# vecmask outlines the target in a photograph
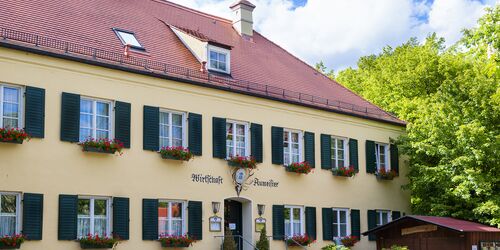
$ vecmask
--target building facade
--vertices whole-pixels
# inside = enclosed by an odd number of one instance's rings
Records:
[[[0,40],[0,127],[24,129],[32,138],[21,144],[0,142],[0,235],[23,233],[28,239],[20,249],[80,249],[77,239],[89,234],[122,238],[116,249],[161,249],[158,239],[161,235],[190,235],[197,240],[191,249],[219,249],[226,226],[240,237],[241,249],[250,249],[260,235],[255,228],[265,223],[272,249],[285,249],[284,238],[296,235],[307,235],[317,240],[307,249],[318,249],[351,234],[361,238],[353,249],[373,249],[376,245],[360,233],[409,212],[409,194],[401,189],[407,169],[391,140],[403,134],[406,124],[318,73],[250,28],[254,5],[242,0],[231,7],[235,14],[233,22],[162,1],[145,1],[66,3],[56,7],[49,1],[37,1],[40,12],[35,11],[26,3],[6,1],[0,20],[1,35]],[[121,153],[90,152],[80,144],[89,139],[118,139],[125,146]],[[158,152],[162,147],[187,147],[195,157],[189,161],[164,159]],[[252,169],[230,166],[227,160],[237,156],[255,159],[258,167]],[[290,172],[289,166],[304,162],[312,167],[312,172],[305,174]],[[353,177],[333,176],[333,170],[349,166],[356,172]],[[382,170],[399,175],[391,180],[382,180],[378,174]],[[220,232],[212,219],[221,218]]]

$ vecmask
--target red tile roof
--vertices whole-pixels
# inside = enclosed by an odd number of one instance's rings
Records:
[[[270,97],[274,99],[367,118],[399,125],[406,125],[403,121],[384,111],[337,83],[320,74],[316,70],[255,31],[252,40],[244,39],[233,29],[231,21],[162,0],[89,0],[85,1],[69,0],[64,1],[48,0],[32,0],[28,1],[10,0],[3,0],[0,9],[0,26],[3,36],[11,39],[0,40],[0,45],[14,41],[11,30],[41,36],[42,45],[32,49],[45,50],[74,57],[76,53],[63,53],[48,49],[43,45],[62,50],[62,44],[66,42],[77,45],[84,45],[88,48],[95,48],[102,52],[92,57],[98,59],[103,55],[117,59],[123,52],[123,46],[111,28],[117,28],[134,32],[138,40],[147,50],[143,53],[133,53],[133,65],[148,59],[149,67],[162,64],[168,65],[169,73],[173,68],[177,72],[199,72],[200,64],[174,33],[165,24],[172,25],[196,36],[231,47],[231,76],[217,76],[208,79],[212,85],[234,91],[236,84],[239,92]],[[20,39],[33,43],[32,39]],[[215,84],[212,79],[219,79]],[[256,84],[248,87],[251,82]],[[121,65],[130,66],[126,63]]]

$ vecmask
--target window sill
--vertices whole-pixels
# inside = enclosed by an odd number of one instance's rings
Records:
[[[23,140],[19,141],[20,140],[14,140],[8,141],[0,140],[0,143],[16,144],[23,144]],[[0,249],[2,249],[1,247],[0,245]]]
[[[93,147],[83,146],[82,149],[85,152],[101,153],[106,154],[115,154],[117,150],[115,149],[105,150],[101,148]]]

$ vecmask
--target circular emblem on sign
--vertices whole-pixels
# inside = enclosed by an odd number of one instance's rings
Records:
[[[235,179],[236,183],[241,184],[243,184],[245,182],[246,178],[246,173],[245,169],[240,168],[240,169],[237,170],[235,174]]]

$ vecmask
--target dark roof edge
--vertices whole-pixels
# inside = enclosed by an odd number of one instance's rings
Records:
[[[414,219],[423,222],[431,224],[445,228],[458,232],[465,232],[462,230],[460,230],[447,226],[433,222],[422,219],[415,216],[407,215],[409,216],[404,216],[390,222],[381,226],[377,227],[362,233],[365,236],[372,233],[376,231],[379,231],[384,229],[390,225],[391,225],[404,219]]]
[[[252,93],[235,89],[227,88],[220,86],[211,85],[198,81],[160,74],[145,70],[141,70],[132,68],[94,60],[81,57],[74,56],[70,54],[62,54],[41,49],[34,47],[23,46],[23,45],[11,43],[0,40],[0,47],[2,47],[19,50],[52,57],[98,66],[133,73],[149,76],[186,83],[198,86],[221,90],[242,94],[285,103],[293,104],[314,109],[326,111],[365,119],[384,123],[394,125],[401,127],[406,127],[406,123],[402,123],[364,115],[321,107],[318,106],[291,100],[282,99],[274,97],[263,95],[256,93]]]

